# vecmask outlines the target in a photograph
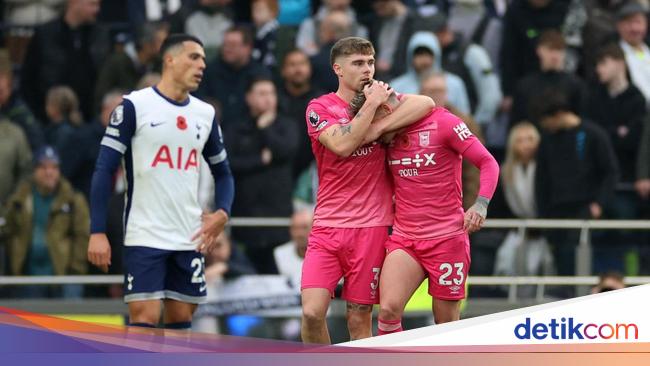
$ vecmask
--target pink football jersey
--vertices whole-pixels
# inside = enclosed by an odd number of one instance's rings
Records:
[[[417,239],[439,238],[463,233],[462,182],[461,178],[462,168],[462,153],[470,146],[478,140],[469,130],[462,120],[443,108],[437,106],[433,112],[421,120],[408,127],[394,138],[388,150],[388,162],[395,186],[395,222],[393,228],[395,234],[408,238]]]
[[[312,142],[312,148],[317,164],[319,184],[314,220],[314,226],[359,228],[364,227],[389,226],[393,223],[392,204],[392,190],[391,181],[386,166],[386,148],[381,144],[374,142],[360,147],[350,156],[346,158],[340,157],[320,143],[318,139],[323,131],[333,125],[345,125],[352,119],[348,112],[348,104],[334,93],[329,93],[311,101],[306,109],[306,122],[308,126],[308,132]]]

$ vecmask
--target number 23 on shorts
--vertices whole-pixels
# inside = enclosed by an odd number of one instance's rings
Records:
[[[465,266],[463,262],[452,263],[445,262],[440,264],[439,269],[444,272],[440,276],[438,280],[438,284],[445,286],[451,286],[453,282],[453,284],[458,286],[462,284],[465,278],[464,268]],[[455,268],[455,274],[453,272]]]

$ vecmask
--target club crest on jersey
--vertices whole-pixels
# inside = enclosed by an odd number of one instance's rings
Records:
[[[119,125],[123,122],[124,114],[124,109],[123,105],[118,105],[114,110],[111,115],[110,120],[110,124],[114,126],[118,126]]]
[[[419,132],[419,145],[420,147],[424,147],[429,146],[430,142],[430,131],[423,131]]]
[[[177,119],[177,128],[181,130],[183,130],[187,129],[187,122],[184,116],[178,116]]]
[[[309,113],[309,121],[312,126],[313,127],[317,127],[320,119],[320,116],[313,110],[312,109]]]

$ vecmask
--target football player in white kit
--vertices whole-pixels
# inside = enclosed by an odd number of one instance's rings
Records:
[[[200,40],[192,36],[174,33],[163,42],[160,50],[163,60],[162,79],[156,86],[135,91],[125,96],[123,102],[114,110],[102,141],[91,187],[91,234],[88,250],[88,260],[106,272],[111,262],[110,246],[105,233],[107,204],[111,191],[112,178],[121,161],[124,165],[128,186],[124,216],[124,289],[130,317],[129,325],[155,328],[161,317],[161,300],[164,306],[163,319],[166,329],[189,329],[194,310],[206,297],[203,252],[211,250],[227,222],[234,194],[234,186],[219,126],[216,121],[214,107],[188,94],[197,89],[206,66],[204,49]],[[199,171],[201,155],[208,162],[215,181],[215,213],[203,213],[198,202]]]

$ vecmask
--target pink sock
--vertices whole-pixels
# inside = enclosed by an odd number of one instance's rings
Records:
[[[401,323],[401,318],[396,320],[388,320],[378,319],[378,335],[390,334],[403,331]]]

